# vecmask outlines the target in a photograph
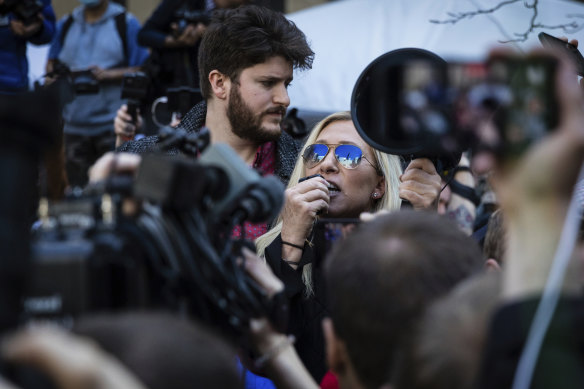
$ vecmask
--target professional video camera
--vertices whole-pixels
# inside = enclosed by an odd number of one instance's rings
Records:
[[[519,153],[532,141],[540,138],[557,124],[557,109],[554,97],[555,60],[545,56],[513,59],[492,57],[486,63],[448,63],[433,53],[422,49],[406,48],[389,52],[377,58],[363,71],[356,84],[352,94],[351,111],[355,126],[363,138],[373,147],[388,153],[411,157],[431,157],[447,170],[456,165],[458,153],[469,148],[488,148],[500,157],[510,158]]]
[[[38,15],[43,9],[43,5],[42,1],[38,0],[5,0],[0,6],[0,15],[5,15],[12,12],[18,20],[21,20],[26,26],[34,22],[39,20]]]
[[[33,262],[31,281],[24,303],[25,320],[54,320],[67,326],[78,315],[89,312],[135,308],[161,308],[197,317],[235,339],[244,332],[251,318],[269,315],[279,327],[286,323],[285,308],[272,304],[240,266],[237,258],[245,240],[231,237],[234,227],[246,221],[257,222],[273,218],[283,203],[283,186],[276,177],[261,177],[246,165],[232,149],[222,144],[206,147],[209,141],[208,131],[197,134],[165,129],[160,135],[159,151],[179,148],[189,156],[200,155],[197,160],[155,154],[144,156],[136,182],[127,177],[112,177],[99,186],[88,189],[82,196],[51,207],[42,204],[41,225],[35,233],[33,245]],[[128,215],[122,211],[130,197],[144,201],[144,205],[136,214]]]
[[[175,22],[177,27],[174,33],[177,37],[181,35],[189,24],[196,25],[200,23],[205,25],[209,25],[211,18],[211,12],[209,11],[196,10],[180,9],[175,14]]]

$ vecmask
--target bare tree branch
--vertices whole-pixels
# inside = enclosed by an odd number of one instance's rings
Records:
[[[504,41],[500,41],[500,43],[506,43],[525,42],[536,29],[561,30],[567,34],[572,34],[584,28],[584,22],[573,21],[568,23],[556,25],[547,25],[542,23],[537,20],[539,15],[538,10],[539,0],[534,0],[530,3],[526,0],[523,3],[525,8],[532,10],[529,26],[526,31],[519,33],[514,33],[515,39],[511,39]],[[506,6],[522,1],[524,0],[506,0],[489,9],[477,9],[476,11],[460,12],[448,12],[447,14],[451,19],[441,20],[432,19],[430,22],[436,24],[455,24],[464,19],[470,19],[479,15],[491,14]],[[575,18],[584,19],[584,15],[580,14],[567,14],[567,18]]]
[[[471,18],[478,15],[487,14],[493,13],[504,6],[522,1],[523,0],[506,0],[508,1],[503,1],[494,7],[489,9],[480,9],[475,11],[463,12],[455,13],[457,12],[450,12],[446,13],[452,18],[447,20],[437,20],[433,19],[429,21],[432,23],[439,24],[454,24],[463,19],[467,18]]]

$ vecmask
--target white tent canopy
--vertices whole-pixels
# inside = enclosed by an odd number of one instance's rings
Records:
[[[374,59],[385,52],[404,47],[418,47],[430,50],[449,60],[482,60],[491,48],[502,45],[499,41],[507,41],[516,38],[515,33],[524,33],[529,27],[533,11],[524,7],[524,2],[532,4],[534,0],[524,0],[502,7],[493,13],[462,20],[454,24],[434,24],[430,20],[450,20],[449,12],[461,12],[492,8],[503,0],[340,0],[287,15],[306,35],[316,55],[312,70],[297,73],[290,89],[291,106],[301,110],[328,111],[349,110],[353,87],[362,70]],[[584,26],[584,6],[574,1],[562,0],[539,0],[537,22],[547,26],[551,26],[575,22]],[[540,45],[536,34],[543,30],[554,35],[568,35],[584,43],[584,30],[568,34],[560,30],[537,28],[526,42],[504,45],[525,50]]]

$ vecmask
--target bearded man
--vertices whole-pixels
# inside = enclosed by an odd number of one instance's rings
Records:
[[[243,160],[263,175],[276,174],[286,185],[302,145],[280,129],[280,125],[290,103],[287,89],[292,80],[294,68],[307,69],[311,67],[314,54],[310,48],[303,33],[280,13],[259,6],[243,6],[236,9],[217,11],[202,40],[198,59],[202,94],[205,101],[194,106],[178,126],[189,132],[197,131],[204,126],[209,127],[212,143],[225,143],[232,147]],[[152,149],[158,140],[155,136],[123,144],[117,151],[143,153]],[[266,224],[249,224],[245,226],[245,238],[254,239],[267,231]]]

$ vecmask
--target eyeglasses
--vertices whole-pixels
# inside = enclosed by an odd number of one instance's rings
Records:
[[[355,169],[360,164],[362,159],[364,159],[378,171],[377,167],[372,163],[363,155],[363,151],[357,146],[349,144],[317,144],[319,143],[310,145],[306,148],[302,156],[306,167],[310,169],[321,163],[328,154],[331,149],[334,150],[334,155],[340,165],[347,169]]]

